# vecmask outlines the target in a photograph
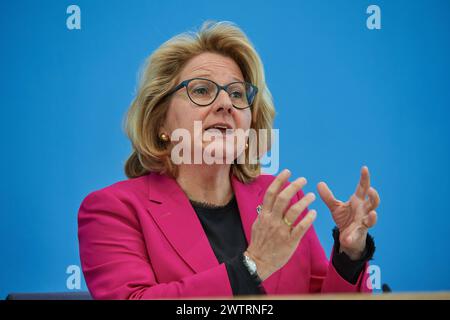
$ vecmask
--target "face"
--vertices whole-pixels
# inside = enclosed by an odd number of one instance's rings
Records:
[[[234,107],[227,92],[221,90],[215,101],[210,105],[201,107],[196,105],[190,100],[185,87],[172,94],[165,122],[159,132],[164,132],[170,136],[174,130],[182,128],[188,131],[191,139],[192,153],[196,150],[201,149],[202,153],[206,150],[221,150],[222,158],[231,157],[234,159],[241,153],[236,150],[235,140],[229,138],[229,135],[216,129],[211,129],[212,126],[216,126],[225,125],[233,130],[242,129],[246,132],[250,128],[251,122],[251,108],[239,109]],[[221,85],[225,85],[237,81],[245,81],[240,69],[233,59],[214,53],[205,52],[194,57],[186,63],[179,76],[179,82],[192,78],[199,77],[209,79]],[[194,121],[201,121],[201,130],[194,130]],[[227,130],[228,134],[233,131]]]

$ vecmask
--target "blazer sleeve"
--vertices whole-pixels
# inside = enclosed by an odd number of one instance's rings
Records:
[[[333,265],[331,256],[329,261],[327,258],[324,250],[318,238],[313,226],[311,226],[306,235],[308,239],[310,251],[310,263],[311,267],[310,282],[310,293],[349,293],[364,292],[369,293],[373,291],[367,286],[369,275],[367,269],[370,263],[366,263],[360,275],[356,284],[352,284],[340,276],[339,274]],[[301,191],[297,194],[299,200],[304,195]],[[307,210],[306,209],[302,215],[306,214]]]
[[[224,263],[208,270],[187,276],[179,280],[166,283],[158,283],[146,251],[146,247],[138,219],[131,205],[122,197],[106,189],[102,189],[89,194],[83,201],[80,207],[78,215],[78,231],[80,256],[83,273],[89,290],[94,299],[153,299],[187,297],[232,296],[232,290]]]

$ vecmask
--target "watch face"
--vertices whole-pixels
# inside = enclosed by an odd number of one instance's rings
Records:
[[[252,274],[256,272],[256,265],[255,263],[250,257],[246,256],[245,255],[245,260]]]
[[[256,271],[256,264],[252,261],[250,259],[250,266],[252,270],[252,271]]]
[[[261,284],[262,280],[258,276],[256,264],[251,258],[244,254],[244,257],[243,262],[251,276],[255,278],[255,279],[258,283],[258,285]]]

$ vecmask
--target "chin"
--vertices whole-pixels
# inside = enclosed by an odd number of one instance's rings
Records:
[[[234,144],[230,144],[215,142],[205,143],[202,152],[203,156],[203,160],[207,163],[209,163],[213,160],[215,164],[232,164],[237,157],[237,153],[233,145]]]

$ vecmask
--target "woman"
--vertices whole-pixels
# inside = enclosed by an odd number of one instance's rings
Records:
[[[231,23],[204,23],[199,33],[186,33],[170,39],[150,56],[135,99],[128,112],[126,126],[134,150],[124,166],[128,179],[89,194],[82,203],[79,212],[79,238],[81,262],[87,285],[95,299],[155,299],[159,298],[224,296],[250,294],[292,294],[369,291],[367,268],[375,248],[367,230],[376,223],[376,208],[379,202],[379,195],[370,185],[368,168],[363,166],[355,194],[346,202],[336,200],[325,183],[318,184],[319,194],[328,207],[337,226],[333,232],[335,243],[329,263],[312,225],[317,213],[306,208],[315,200],[314,194],[301,192],[307,181],[302,177],[289,183],[290,172],[284,169],[277,177],[260,174],[260,163],[250,163],[249,145],[254,143],[247,134],[245,148],[230,148],[229,132],[272,129],[274,109],[270,93],[265,83],[263,67],[258,54],[242,31]],[[179,144],[174,133],[179,129],[185,130],[184,145],[194,144],[193,149],[183,149],[182,158],[212,148],[216,157],[224,159],[231,156],[232,160],[212,163],[179,161],[173,151]],[[257,134],[257,143],[268,138],[262,134]],[[200,134],[195,131],[194,123],[201,126]],[[215,139],[204,138],[209,133],[215,133]],[[244,162],[236,161],[242,155],[248,156]],[[257,151],[260,156],[266,150]]]

